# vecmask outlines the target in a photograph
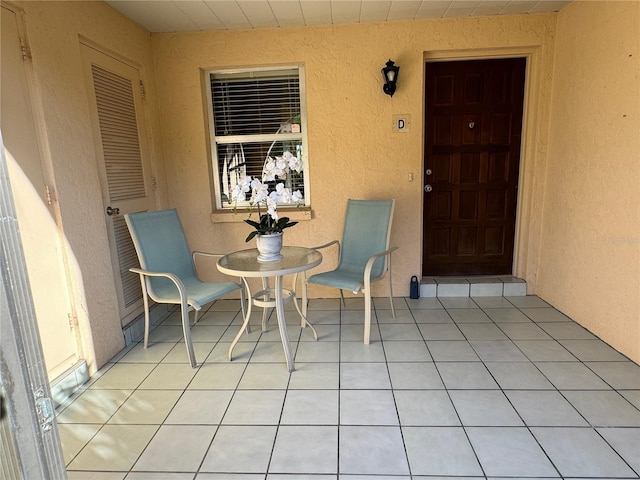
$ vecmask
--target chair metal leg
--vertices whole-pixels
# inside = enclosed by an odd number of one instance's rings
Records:
[[[150,319],[150,315],[147,297],[145,295],[144,300],[144,312],[145,316],[144,321],[144,349],[148,348],[148,344]]]
[[[191,367],[194,368],[197,366],[190,334],[190,326],[188,313],[189,309],[186,301],[181,303],[181,311],[183,331],[184,338]]]
[[[371,299],[371,295],[369,290],[365,290],[365,310],[364,333],[364,344],[369,345],[370,343],[371,317],[372,309]]]
[[[392,318],[396,319],[395,318],[395,312],[393,299],[392,284],[391,274],[390,269],[388,273],[389,290],[390,306],[391,304]]]
[[[145,279],[143,275],[139,275],[141,283],[142,294],[143,298],[144,314],[145,315],[144,322],[144,348],[146,349],[148,346],[148,342],[150,322],[150,317],[148,297],[147,292]]]
[[[317,342],[318,339],[317,332],[311,323],[309,323],[306,317],[303,313],[298,305],[296,295],[295,297],[295,292],[294,292],[292,300],[296,309],[300,315],[301,317],[301,328],[306,328],[307,326],[310,327],[313,332],[314,337]]]

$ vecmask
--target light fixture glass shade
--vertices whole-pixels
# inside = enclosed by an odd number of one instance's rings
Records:
[[[395,93],[397,80],[399,72],[399,67],[395,65],[393,61],[390,58],[382,70],[383,77],[385,81],[383,88],[384,93],[391,96]]]

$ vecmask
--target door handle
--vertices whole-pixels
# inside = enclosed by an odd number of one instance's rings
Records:
[[[113,207],[109,206],[106,208],[106,212],[108,216],[119,215],[120,211],[120,209],[116,207],[117,208],[111,208]]]
[[[430,193],[433,189],[431,185],[427,184],[426,186],[425,184],[424,190],[426,193]]]

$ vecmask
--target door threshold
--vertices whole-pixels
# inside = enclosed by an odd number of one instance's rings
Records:
[[[527,293],[527,286],[525,280],[509,275],[500,275],[494,276],[479,275],[475,276],[428,276],[422,277],[420,284],[420,297],[450,297],[511,296],[525,296]]]

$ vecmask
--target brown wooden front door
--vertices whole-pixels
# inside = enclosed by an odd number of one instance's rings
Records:
[[[426,64],[425,123],[423,275],[488,275],[511,274],[513,254],[526,59],[522,58],[507,59],[437,62]]]

